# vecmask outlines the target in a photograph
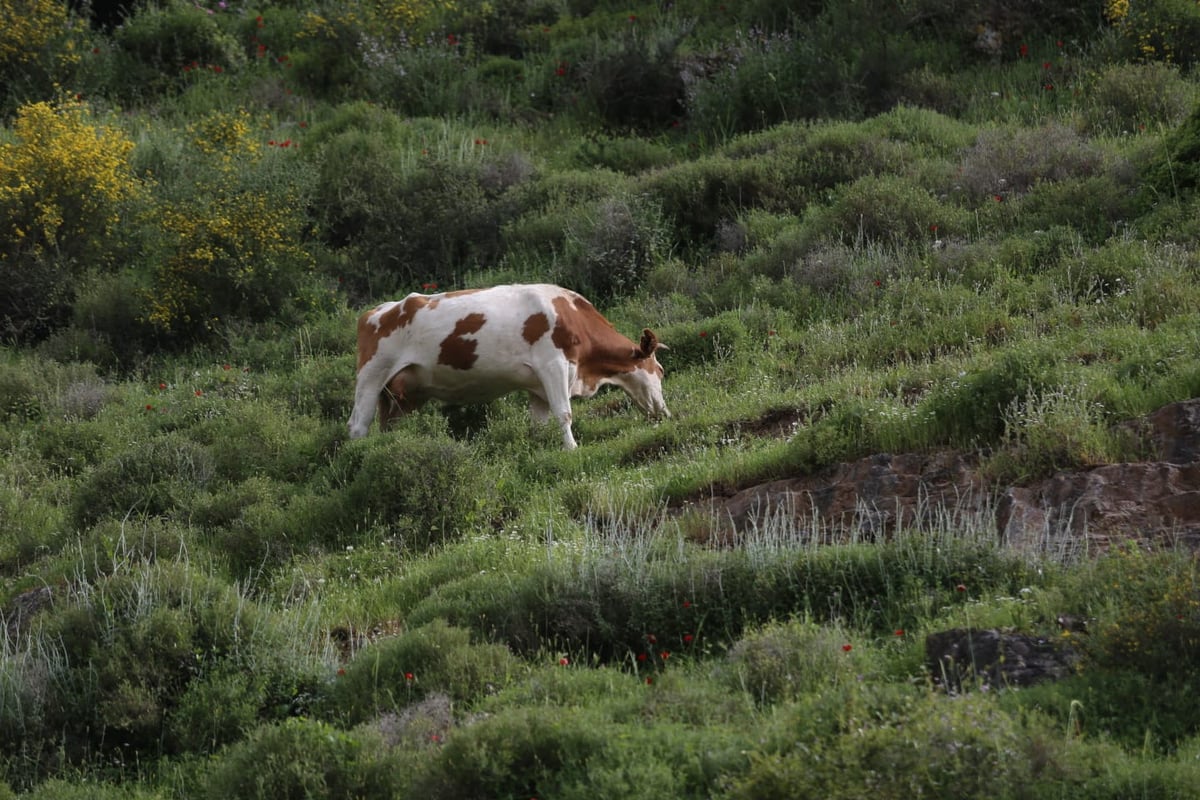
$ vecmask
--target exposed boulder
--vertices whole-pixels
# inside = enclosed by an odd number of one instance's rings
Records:
[[[925,639],[926,660],[934,680],[949,691],[956,692],[977,685],[995,689],[1028,686],[1047,680],[1056,680],[1070,675],[1079,659],[1078,653],[1066,641],[992,629],[954,629],[930,634]]]

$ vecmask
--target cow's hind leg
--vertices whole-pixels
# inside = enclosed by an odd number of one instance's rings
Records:
[[[395,373],[391,365],[378,364],[373,361],[363,366],[359,371],[356,379],[354,407],[348,425],[351,439],[366,436],[377,411],[385,385]]]

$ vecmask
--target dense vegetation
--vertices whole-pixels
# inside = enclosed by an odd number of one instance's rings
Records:
[[[121,11],[51,0],[0,0],[0,642],[0,798],[290,797],[1164,798],[1200,795],[1200,577],[1192,554],[1134,543],[1097,555],[1051,530],[1036,549],[1002,546],[989,522],[947,508],[941,523],[879,539],[852,531],[836,544],[780,520],[731,540],[697,502],[706,495],[879,452],[971,450],[997,485],[1143,455],[1119,424],[1200,392],[1200,6],[1194,0],[766,2],[557,0],[145,1]],[[355,312],[382,297],[518,280],[558,282],[586,292],[627,335],[650,325],[664,342],[670,420],[650,425],[617,393],[575,403],[579,451],[563,453],[554,429],[532,426],[520,397],[473,409],[425,408],[388,433],[348,442]],[[1005,627],[1068,640],[1082,653],[1077,675],[1027,690],[983,685],[947,694],[923,661],[923,635],[952,627]],[[1058,614],[1090,619],[1089,634],[1063,636]]]

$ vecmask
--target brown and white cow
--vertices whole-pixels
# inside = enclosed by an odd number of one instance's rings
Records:
[[[662,394],[663,371],[654,354],[661,346],[652,330],[644,329],[638,345],[621,334],[583,296],[552,284],[500,286],[427,295],[412,293],[400,301],[386,302],[361,315],[358,321],[358,358],[355,406],[348,425],[351,438],[365,437],[377,409],[383,430],[392,419],[431,399],[459,405],[486,402],[515,391],[527,391],[533,419],[544,422],[551,414],[561,425],[565,449],[573,449],[571,397],[590,397],[603,385],[616,384],[650,417],[670,416]]]

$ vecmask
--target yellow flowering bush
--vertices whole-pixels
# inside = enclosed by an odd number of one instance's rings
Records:
[[[1186,67],[1200,61],[1200,0],[1106,0],[1104,15],[1126,43],[1134,57],[1145,62],[1159,61]]]
[[[0,26],[0,64],[27,62],[35,58],[37,53],[62,35],[68,24],[68,12],[66,3],[61,0],[0,0],[0,19],[5,21]]]
[[[91,36],[86,21],[70,13],[67,0],[0,0],[0,111],[10,115],[21,102],[50,96],[59,85],[74,82],[83,63],[81,55],[88,47],[83,42]]]
[[[73,102],[56,103],[42,102],[20,107],[12,129],[14,141],[0,145],[0,266],[14,266],[27,256],[39,257],[51,250],[57,257],[94,259],[104,240],[120,219],[122,204],[136,195],[141,188],[130,167],[129,156],[134,144],[121,130],[93,120],[86,104]]]
[[[202,336],[226,318],[263,319],[289,308],[313,267],[312,256],[300,245],[303,223],[298,189],[264,178],[267,174],[280,172],[280,165],[268,163],[268,159],[286,159],[291,154],[282,150],[264,151],[252,116],[244,110],[211,113],[188,127],[199,177],[195,189],[185,199],[164,200],[155,215],[162,248],[152,262],[152,283],[145,296],[148,321],[162,334],[173,336]]]

